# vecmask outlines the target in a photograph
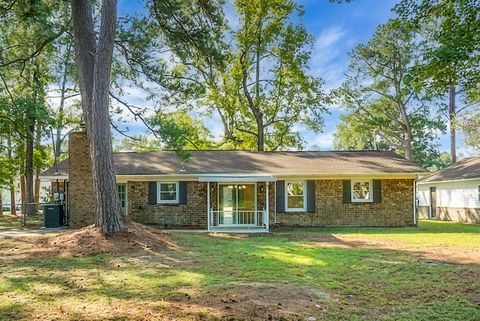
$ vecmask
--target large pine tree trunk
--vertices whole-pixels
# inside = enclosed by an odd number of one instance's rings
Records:
[[[15,193],[15,189],[13,173],[9,180],[10,198],[10,211],[12,215],[16,215],[16,203],[15,198],[16,200]],[[12,142],[11,137],[9,131],[7,138],[7,154],[10,160],[13,156],[12,149]]]
[[[84,119],[86,124],[92,163],[93,184],[95,199],[96,226],[100,228],[104,234],[111,235],[122,230],[124,226],[123,219],[117,198],[114,167],[109,115],[109,98],[110,78],[116,23],[116,0],[102,0],[100,32],[97,46],[93,20],[93,11],[89,0],[71,0],[72,8],[73,27],[75,42],[76,61],[78,70]]]
[[[25,177],[23,173],[22,174],[20,177],[20,188],[21,206],[22,214],[26,213],[25,212],[25,208],[26,192],[25,181]]]
[[[16,208],[16,199],[15,190],[14,179],[12,178],[10,178],[9,186],[10,192],[10,211],[12,215],[17,215]]]
[[[28,216],[35,214],[34,184],[33,179],[34,174],[33,167],[34,141],[34,135],[35,127],[33,123],[28,126],[28,132],[26,136],[25,163],[25,198],[24,205],[25,203],[24,213]]]
[[[3,189],[4,188],[0,187],[0,215],[4,216],[2,215],[4,214],[3,211]]]
[[[41,173],[40,169],[36,169],[35,171],[34,190],[35,209],[35,213],[39,211],[40,201],[40,186],[41,188],[40,173]]]
[[[39,164],[36,164],[35,169],[34,193],[35,211],[37,214],[39,210],[40,196],[40,177],[41,169],[39,168]],[[37,126],[35,136],[35,148],[36,150],[40,150],[41,146],[41,126],[39,122],[37,122]]]
[[[454,87],[450,87],[449,92],[449,115],[450,137],[450,141],[451,159],[452,163],[455,163],[457,159],[456,154],[456,132],[455,128],[456,106],[456,88]]]

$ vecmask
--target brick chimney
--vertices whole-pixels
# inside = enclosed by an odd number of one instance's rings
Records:
[[[69,225],[74,228],[78,228],[93,224],[95,220],[94,215],[94,205],[93,182],[88,141],[86,130],[80,131],[69,133],[69,174],[68,197],[68,207]]]

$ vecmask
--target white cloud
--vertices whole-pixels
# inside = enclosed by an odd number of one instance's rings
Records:
[[[346,30],[338,26],[333,26],[333,27],[326,29],[319,34],[314,44],[312,52],[312,57],[310,66],[313,73],[314,74],[321,77],[325,82],[325,90],[330,90],[339,86],[343,80],[346,69],[347,62],[344,53],[346,49],[346,44],[350,43],[346,36]]]
[[[316,136],[314,139],[312,146],[317,146],[321,148],[322,149],[329,149],[329,150],[333,149],[334,132],[332,131],[333,132],[322,133]]]
[[[328,47],[334,45],[344,36],[345,32],[343,29],[338,26],[334,26],[330,28],[323,31],[319,36],[316,41],[319,44]]]
[[[344,38],[345,32],[343,29],[338,26],[334,26],[325,30],[320,33],[315,41],[312,53],[312,59],[311,63],[313,68],[319,68],[320,70],[324,69],[328,67],[329,62],[336,58],[336,56],[340,53],[339,42]]]

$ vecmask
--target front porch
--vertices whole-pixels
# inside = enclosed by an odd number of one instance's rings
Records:
[[[245,211],[239,210],[234,211],[214,210],[209,210],[209,222],[208,229],[211,231],[238,233],[255,233],[268,232],[269,230],[268,210]]]
[[[199,182],[207,182],[207,201],[208,231],[235,233],[267,233],[269,230],[269,182],[274,182],[276,178],[263,176],[247,177],[208,176],[199,178]]]

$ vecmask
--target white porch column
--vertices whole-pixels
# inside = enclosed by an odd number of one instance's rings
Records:
[[[211,226],[211,219],[210,202],[210,183],[208,180],[207,185],[207,216],[208,226],[208,230],[210,230]]]
[[[266,219],[265,217],[264,221],[266,224],[266,228],[268,232],[269,228],[269,182],[266,182]]]

